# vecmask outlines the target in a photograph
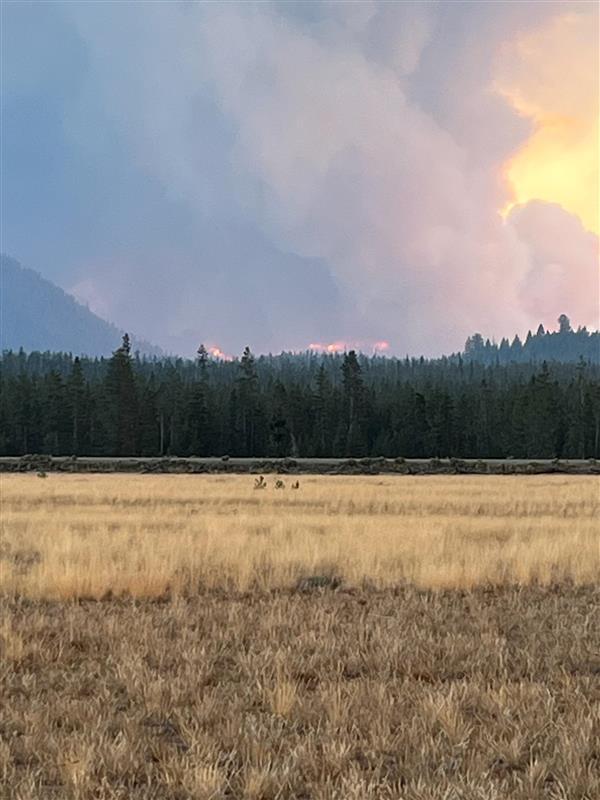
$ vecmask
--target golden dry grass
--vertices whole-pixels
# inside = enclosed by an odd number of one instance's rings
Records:
[[[146,597],[196,592],[218,588],[239,591],[291,588],[308,575],[338,576],[346,586],[372,585],[378,588],[407,583],[426,588],[472,587],[483,584],[542,583],[567,579],[579,584],[592,583],[600,578],[600,483],[596,477],[539,476],[535,477],[302,477],[298,491],[273,489],[274,477],[265,490],[254,490],[252,476],[107,476],[51,475],[43,481],[31,475],[3,475],[2,480],[2,591],[36,598],[102,597],[107,594]]]
[[[600,632],[597,624],[598,590],[565,586],[429,592],[415,589],[262,594],[234,597],[218,593],[166,602],[148,601],[69,602],[3,601],[6,622],[1,687],[4,700],[0,731],[0,795],[8,800],[421,800],[594,800],[600,797]]]
[[[132,476],[50,476],[44,480],[26,476],[2,476],[2,580],[0,642],[0,797],[15,800],[597,800],[600,796],[600,607],[597,479],[561,477],[300,478],[300,490],[254,490],[252,477]]]

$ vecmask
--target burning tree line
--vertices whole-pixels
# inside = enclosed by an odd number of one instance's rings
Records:
[[[74,358],[69,354],[5,352],[0,363],[0,455],[47,453],[58,455],[125,455],[346,457],[377,456],[485,458],[581,458],[600,457],[600,365],[580,358],[579,362],[481,363],[469,355],[433,360],[368,357],[352,352],[329,355],[310,353],[254,357],[248,347],[235,362],[213,360],[201,345],[196,359],[145,359],[132,354],[128,336],[109,359]]]

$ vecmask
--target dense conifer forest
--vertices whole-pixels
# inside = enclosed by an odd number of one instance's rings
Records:
[[[572,330],[567,317],[561,317],[557,333],[538,332],[521,343],[491,345],[476,334],[467,341],[464,353],[433,360],[360,355],[352,351],[342,354],[285,354],[255,358],[248,348],[234,361],[214,360],[201,345],[196,359],[145,358],[132,354],[128,336],[110,359],[77,358],[69,354],[4,352],[0,364],[0,456],[39,453],[58,455],[161,456],[347,457],[376,456],[484,458],[600,458],[600,375],[598,333]]]
[[[534,361],[552,360],[565,362],[582,360],[600,364],[600,335],[598,331],[590,333],[584,326],[574,331],[567,316],[563,314],[558,319],[558,330],[554,332],[546,331],[541,323],[534,335],[530,330],[523,342],[517,334],[510,342],[508,338],[503,338],[499,344],[486,340],[478,333],[468,338],[462,356],[466,359],[488,364],[528,363]]]

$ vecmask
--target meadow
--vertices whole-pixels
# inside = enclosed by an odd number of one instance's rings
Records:
[[[50,475],[43,479],[30,474],[0,476],[2,500],[0,556],[3,718],[0,724],[0,783],[4,798],[262,799],[331,800],[348,798],[590,800],[600,797],[600,589],[599,481],[595,476],[447,476],[299,477],[266,476],[266,488],[255,489],[253,476],[133,475]]]
[[[517,477],[440,476],[424,477],[300,477],[298,490],[290,488],[297,478],[284,476],[282,489],[273,488],[281,476],[268,476],[264,489],[256,489],[254,476],[49,475],[43,480],[27,475],[2,475],[2,591],[38,599],[102,598],[108,595],[144,598],[193,594],[214,589],[236,592],[292,589],[308,579],[320,577],[348,587],[384,588],[407,584],[426,589],[469,588],[484,584],[539,583],[567,580],[580,584],[594,583],[600,573],[597,520],[600,515],[600,483],[596,477],[548,476]]]

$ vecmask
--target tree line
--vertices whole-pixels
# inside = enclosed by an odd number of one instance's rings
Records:
[[[559,361],[577,361],[581,359],[595,363],[600,363],[600,331],[589,332],[584,325],[574,331],[567,315],[561,314],[558,320],[558,331],[546,331],[541,323],[534,335],[529,330],[524,341],[517,335],[510,341],[505,336],[499,343],[491,342],[489,338],[484,341],[483,337],[479,332],[467,339],[462,356],[467,360],[489,364],[528,363],[532,361],[554,360]]]
[[[132,353],[128,336],[110,358],[81,358],[59,353],[4,352],[0,364],[0,455],[43,453],[58,455],[154,456],[343,457],[378,456],[484,458],[600,458],[600,365],[580,358],[578,362],[485,363],[462,355],[434,360],[364,356],[352,351],[342,354],[288,354],[255,357],[248,348],[233,362],[215,360],[200,346],[196,359],[144,358]]]

